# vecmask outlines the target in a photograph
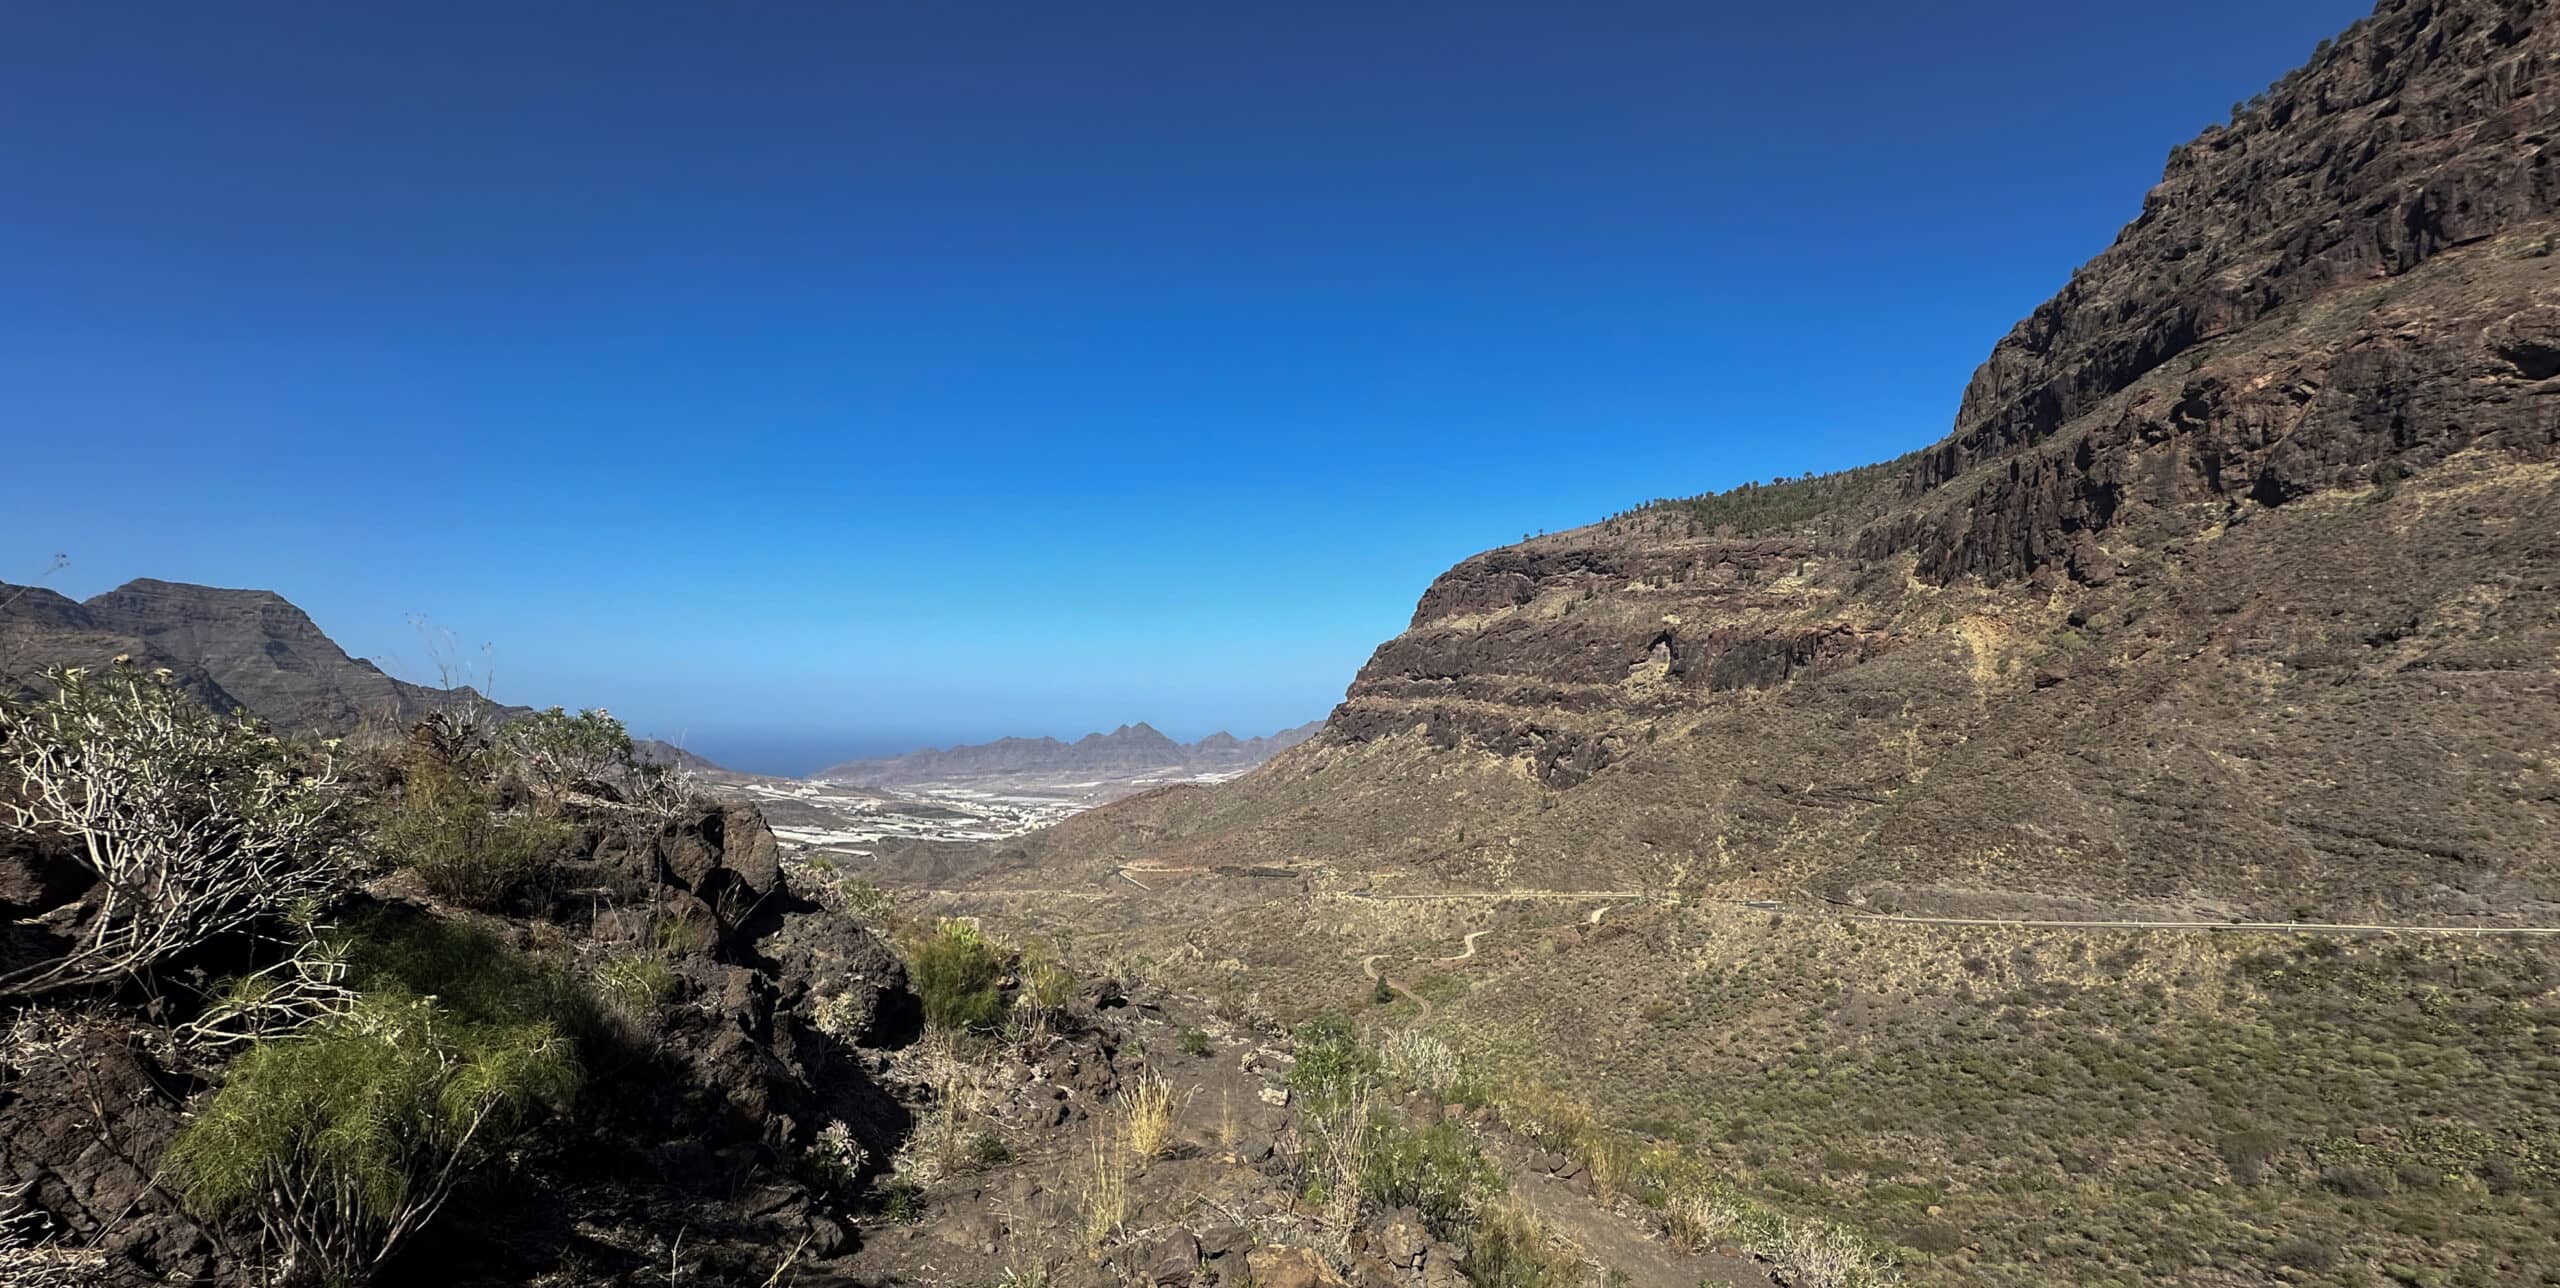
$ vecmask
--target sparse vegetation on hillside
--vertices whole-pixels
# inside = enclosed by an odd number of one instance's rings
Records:
[[[2532,1215],[2556,1191],[2560,1082],[2539,1037],[2560,1026],[2560,976],[2543,947],[2439,940],[2395,945],[2324,940],[2037,935],[1988,952],[1925,930],[1869,932],[1787,923],[1753,932],[1724,921],[1712,955],[1669,982],[1635,935],[1581,951],[1571,976],[1610,1001],[1555,1001],[1555,980],[1509,974],[1452,1008],[1478,1067],[1566,1071],[1604,1113],[1579,1124],[1533,1081],[1477,1074],[1459,1085],[1525,1134],[1564,1144],[1598,1174],[1610,1153],[1625,1154],[1627,1183],[1686,1244],[1732,1241],[1780,1260],[1855,1266],[1892,1246],[1913,1283],[2028,1286],[2079,1272],[2098,1282],[2161,1283],[2192,1275],[2197,1260],[2317,1285],[2526,1283],[2560,1271],[2560,1234]]]
[[[1007,978],[1010,954],[971,923],[948,919],[917,939],[909,953],[911,980],[922,1002],[926,1021],[936,1028],[957,1033],[990,1033],[997,1029],[1004,1017],[1003,986]]]
[[[1746,483],[1721,492],[1655,500],[1609,519],[1612,525],[1635,519],[1668,520],[1684,526],[1691,535],[1717,534],[1743,536],[1800,526],[1831,515],[1855,511],[1906,476],[1919,455],[1915,452],[1888,461],[1827,473]]]

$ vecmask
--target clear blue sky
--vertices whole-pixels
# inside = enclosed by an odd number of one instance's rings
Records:
[[[745,767],[803,771],[840,754],[1151,720],[1176,735],[1262,731],[1321,715],[1434,574],[1476,550],[1660,496],[1886,457],[1938,437],[1987,347],[2133,216],[2168,152],[2367,10],[2351,0],[1904,3],[1024,3],[1020,2],[16,4],[0,19],[0,579],[22,580],[59,549],[76,562],[50,584],[82,596],[139,575],[281,590],[354,651],[431,679],[412,614],[493,644],[501,698],[596,705]]]

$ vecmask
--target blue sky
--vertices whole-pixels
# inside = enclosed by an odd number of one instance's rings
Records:
[[[281,590],[354,651],[431,680],[413,616],[492,644],[501,698],[610,706],[636,726],[754,769],[803,771],[842,754],[1150,720],[1176,735],[1262,731],[1322,715],[1435,574],[1474,551],[1663,496],[1887,457],[1938,437],[1987,347],[2136,213],[2167,152],[2366,11],[2350,1],[1728,5],[1665,3],[685,3],[11,5],[0,22],[0,578],[17,581],[70,553],[53,586],[82,596],[139,575]]]

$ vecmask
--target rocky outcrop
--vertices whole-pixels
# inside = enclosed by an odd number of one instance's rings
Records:
[[[2444,255],[2560,216],[2560,177],[2549,151],[2560,113],[2560,24],[2531,0],[2391,0],[2234,118],[2173,153],[2164,178],[2114,244],[1998,344],[1969,384],[1953,432],[1914,465],[1908,489],[1958,488],[1967,521],[1885,522],[1860,545],[1871,556],[1916,549],[1924,577],[2012,576],[2069,559],[2084,537],[2106,529],[2131,491],[2155,501],[2210,499],[2273,505],[2314,490],[2361,484],[2386,460],[2414,470],[2485,436],[2532,458],[2551,451],[2554,411],[2519,388],[2550,378],[2541,339],[2550,325],[2538,273],[2474,274],[2476,289],[2420,307],[2399,307],[2395,284]],[[2010,461],[2069,429],[2071,450]],[[2287,352],[2267,352],[2265,334],[2298,336]],[[2509,253],[2546,255],[2539,231]],[[2009,460],[2008,478],[1984,467]]]
[[[465,1192],[414,1255],[438,1266],[441,1283],[519,1283],[562,1260],[635,1269],[683,1229],[691,1264],[764,1276],[778,1246],[814,1265],[852,1249],[844,1195],[814,1187],[802,1163],[833,1124],[859,1149],[855,1174],[865,1178],[894,1156],[911,1118],[876,1075],[883,1052],[914,1040],[922,1022],[899,956],[859,924],[800,896],[785,878],[771,833],[752,805],[696,807],[660,829],[632,836],[620,812],[599,813],[553,885],[577,892],[524,919],[474,919],[526,951],[591,966],[646,944],[672,975],[674,992],[654,1018],[585,1040],[590,1075],[577,1107],[512,1150],[511,1170]],[[160,1187],[158,1161],[185,1120],[222,1079],[221,1055],[172,1042],[167,1026],[185,1017],[155,1001],[148,1010],[27,1011],[0,1050],[0,1218],[19,1234],[107,1253],[99,1283],[228,1282],[241,1273],[239,1233],[193,1219]],[[30,874],[0,885],[0,910],[15,917],[79,895],[35,855],[13,863]],[[332,915],[400,922],[454,915],[418,900],[396,874]]]
[[[2560,183],[2547,152],[2560,107],[2552,91],[2560,38],[2546,6],[2530,0],[2389,0],[2223,126],[2172,152],[2164,177],[2119,239],[1999,343],[1967,387],[1954,432],[1922,459],[1915,482],[1928,488],[2046,437],[2182,353],[2328,291],[2403,275],[2439,254],[2560,213]]]

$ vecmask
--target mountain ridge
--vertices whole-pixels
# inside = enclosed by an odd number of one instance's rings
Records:
[[[247,710],[284,733],[345,737],[367,732],[398,732],[457,701],[484,706],[487,719],[500,723],[534,713],[535,708],[496,703],[467,684],[445,690],[400,680],[370,660],[349,655],[300,607],[273,590],[215,587],[138,577],[81,602],[43,587],[0,584],[0,685],[32,690],[43,667],[62,664],[100,666],[119,656],[170,670],[180,685],[219,711]],[[646,758],[700,769],[717,767],[665,741],[642,740],[635,744]]]
[[[1095,730],[1069,743],[1053,737],[1006,737],[984,743],[925,749],[897,756],[864,758],[837,763],[808,776],[813,780],[876,787],[896,787],[1002,777],[1085,775],[1116,780],[1148,774],[1185,775],[1244,772],[1311,736],[1322,724],[1321,720],[1245,740],[1221,730],[1192,743],[1180,743],[1142,721],[1121,725],[1108,733]]]

